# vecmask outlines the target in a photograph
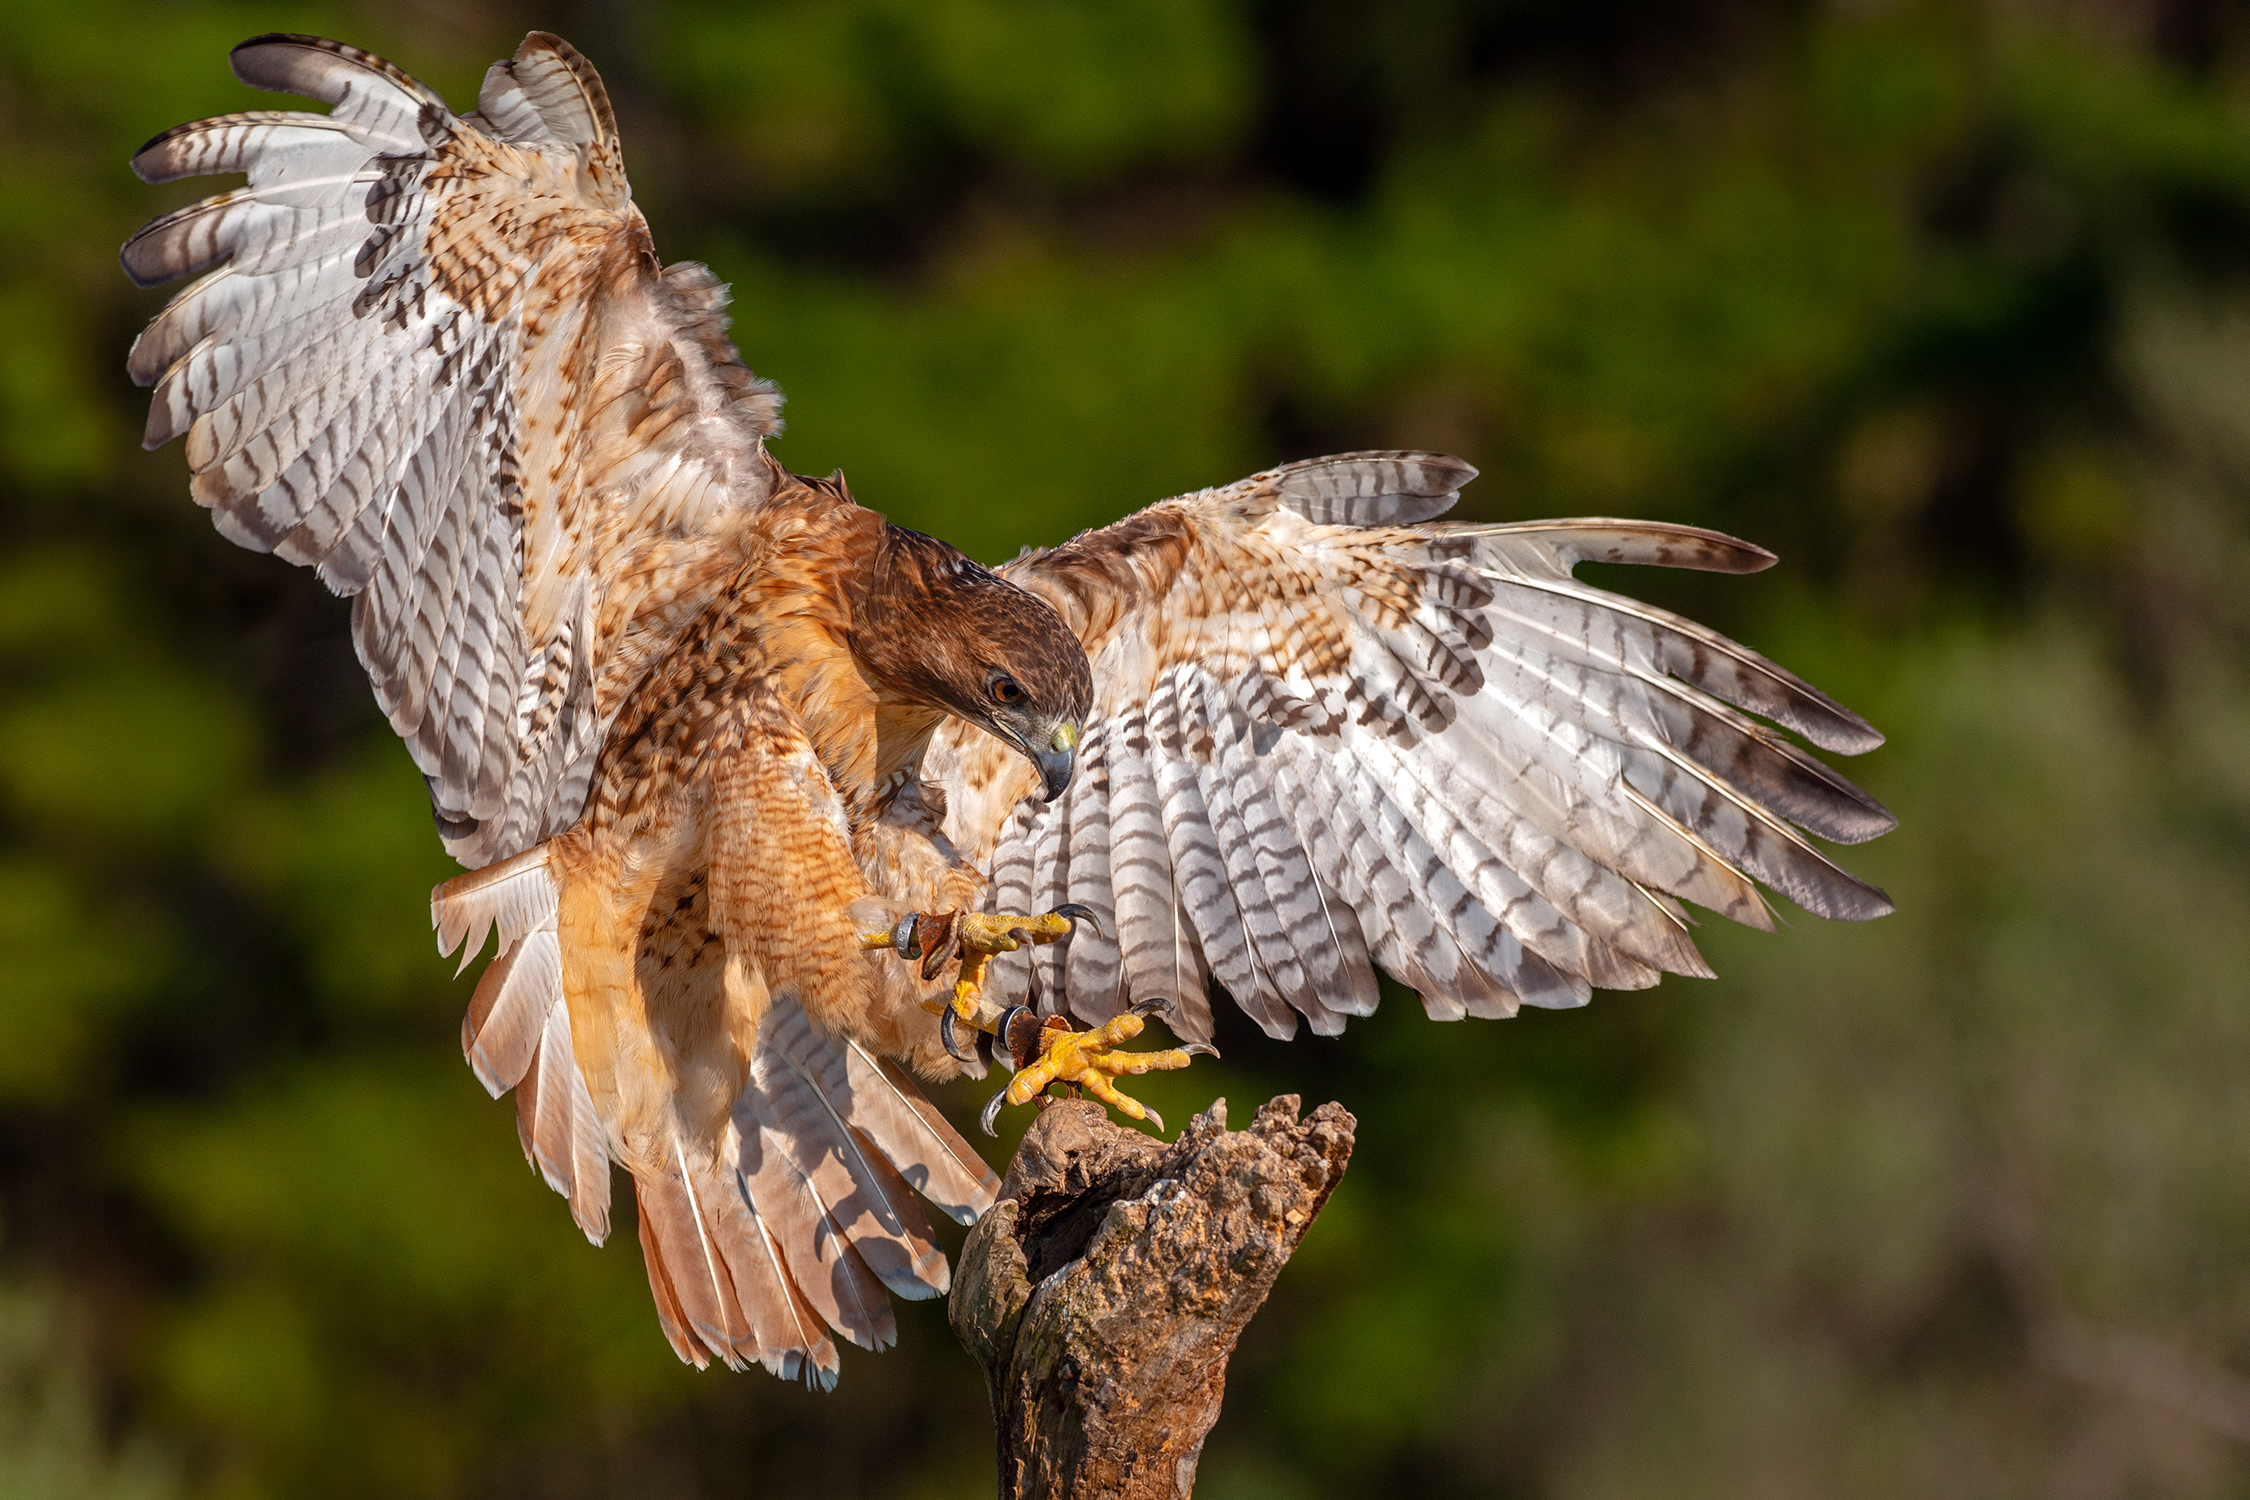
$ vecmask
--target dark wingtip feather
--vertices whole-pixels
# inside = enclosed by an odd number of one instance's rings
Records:
[[[310,34],[275,32],[249,38],[232,49],[229,63],[236,77],[246,85],[275,92],[288,92],[334,104],[341,102],[347,85],[338,81],[336,65],[381,77],[412,97],[443,108],[443,100],[430,89],[386,59],[363,49]]]
[[[306,50],[332,51],[343,45],[311,34],[280,32],[268,32],[251,37],[235,45],[229,52],[230,67],[239,81],[250,86],[277,92],[307,92],[292,85],[303,63],[292,55]]]
[[[127,240],[120,250],[120,265],[137,287],[150,288],[210,269],[230,252],[213,239],[194,252],[188,251],[182,242],[186,227],[206,213],[218,210],[234,195],[221,194],[152,220]]]
[[[1790,721],[1787,725],[1819,747],[1837,754],[1854,755],[1867,753],[1885,744],[1885,736],[1864,718],[1800,679],[1798,683],[1808,698],[1798,704],[1799,721]]]
[[[1892,913],[1896,907],[1886,893],[1807,848],[1802,855],[1778,864],[1770,857],[1749,860],[1758,867],[1751,873],[1802,909],[1827,920],[1859,922],[1873,920]]]
[[[1521,538],[1543,543],[1566,569],[1586,561],[1670,567],[1735,574],[1757,573],[1776,564],[1778,557],[1763,547],[1713,530],[1680,524],[1605,517],[1582,517],[1474,526],[1467,530],[1499,538]]]
[[[1854,880],[1853,887],[1831,902],[1832,909],[1824,910],[1808,907],[1819,915],[1832,920],[1860,922],[1873,920],[1893,914],[1896,909],[1895,902],[1881,888]]]
[[[192,174],[174,169],[174,152],[165,149],[184,135],[201,129],[201,121],[172,127],[153,136],[135,151],[129,163],[130,168],[142,182],[153,185],[174,180],[179,177]]]
[[[1421,481],[1415,492],[1431,498],[1456,494],[1479,476],[1480,472],[1474,465],[1454,455],[1424,450],[1401,450],[1364,455],[1371,458],[1385,458],[1412,463],[1419,471]]]
[[[1817,808],[1798,805],[1779,807],[1782,814],[1821,838],[1840,844],[1854,845],[1870,841],[1894,830],[1898,823],[1896,816],[1880,803],[1841,778],[1835,778],[1831,793]]]
[[[1862,815],[1854,820],[1848,836],[1824,835],[1842,843],[1853,844],[1866,842],[1895,830],[1898,826],[1898,817],[1879,801],[1862,793],[1859,803]]]

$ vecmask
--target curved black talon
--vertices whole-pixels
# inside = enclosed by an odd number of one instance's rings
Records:
[[[1133,1002],[1127,1008],[1134,1014],[1145,1018],[1152,1015],[1164,1015],[1168,1021],[1176,1008],[1171,1000],[1161,996]],[[1181,1050],[1191,1055],[1209,1055],[1217,1059],[1220,1055],[1219,1051],[1212,1043],[1201,1041],[1186,1041],[1181,1044]]]
[[[1092,909],[1077,903],[1067,903],[1053,909],[1050,914],[1068,919],[1075,925],[1077,921],[1084,921],[1096,931],[1097,935],[1106,939],[1110,936],[1104,927],[1100,918]]]
[[[991,1137],[997,1138],[996,1121],[1007,1091],[1005,1085],[989,1098],[980,1115],[979,1121],[984,1133]]]
[[[974,1054],[961,1050],[956,1039],[956,1027],[957,1013],[949,1003],[942,1013],[940,1025],[941,1041],[948,1054],[958,1061],[974,1064],[977,1060]]]
[[[1162,1135],[1166,1129],[1163,1119],[1157,1110],[1144,1102],[1141,1106],[1147,1122],[1153,1127],[1157,1134]]]

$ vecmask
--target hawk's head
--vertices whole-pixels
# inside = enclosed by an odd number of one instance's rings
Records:
[[[1047,800],[1056,798],[1070,785],[1078,741],[1091,706],[1092,688],[1089,666],[1076,636],[1050,605],[939,540],[894,526],[887,527],[880,555],[865,577],[854,624],[854,652],[873,676],[895,692],[958,715],[1019,749],[1038,768]]]

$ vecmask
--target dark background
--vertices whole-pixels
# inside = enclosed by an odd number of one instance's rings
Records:
[[[635,190],[668,257],[706,259],[735,284],[740,345],[791,397],[781,458],[990,560],[1276,460],[1374,444],[1452,449],[1483,467],[1465,515],[1632,514],[1725,527],[1783,554],[1756,579],[1604,575],[1728,629],[1837,692],[1893,736],[1852,771],[1900,813],[1901,831],[1846,858],[1901,905],[1879,924],[1704,931],[1720,975],[1504,1024],[1432,1025],[1403,993],[1339,1041],[1223,1034],[1228,1060],[1148,1085],[1175,1122],[1223,1092],[1240,1117],[1274,1091],[1339,1098],[1363,1120],[1359,1159],[1241,1350],[1203,1468],[1205,1496],[2222,1496],[2250,1486],[2250,679],[2250,25],[2209,3],[1631,3],[856,0],[835,4],[167,4],[6,2],[0,40],[0,1494],[31,1496],[969,1496],[991,1484],[983,1390],[932,1304],[912,1308],[895,1351],[848,1355],[836,1394],[677,1366],[658,1333],[630,1232],[587,1247],[457,1055],[466,992],[431,951],[424,894],[445,873],[416,775],[380,723],[348,650],[344,608],[306,574],[226,545],[189,501],[177,448],[145,456],[123,349],[162,298],[126,285],[114,249],[145,218],[207,187],[142,188],[124,165],[138,142],[176,121],[264,103],[227,74],[226,48],[265,29],[320,30],[384,52],[461,102],[528,26],[558,28],[595,58],[618,101]]]

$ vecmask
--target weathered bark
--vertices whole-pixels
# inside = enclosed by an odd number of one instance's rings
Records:
[[[969,1233],[949,1303],[952,1327],[984,1370],[995,1416],[1002,1500],[1117,1496],[1132,1500],[1185,1500],[1191,1493],[1202,1444],[1219,1411],[1228,1361],[1236,1342],[1346,1167],[1356,1121],[1339,1104],[1324,1104],[1300,1124],[1298,1097],[1283,1095],[1262,1108],[1248,1131],[1227,1133],[1224,1099],[1196,1118],[1171,1145],[1114,1124],[1098,1104],[1076,1100],[1048,1105],[1023,1139],[996,1204]]]

